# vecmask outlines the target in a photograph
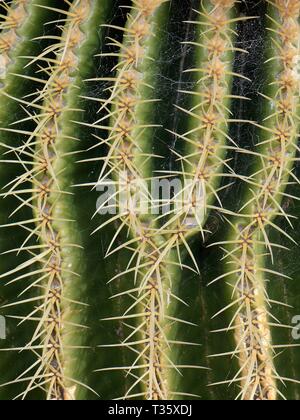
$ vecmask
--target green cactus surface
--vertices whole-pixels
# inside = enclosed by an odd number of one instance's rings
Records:
[[[0,400],[271,400],[300,400],[300,252],[297,233],[300,228],[299,132],[300,124],[300,0],[0,0]]]

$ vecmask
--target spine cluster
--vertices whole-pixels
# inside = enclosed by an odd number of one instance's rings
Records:
[[[19,0],[12,5],[8,4],[3,1],[0,2],[0,16],[3,20],[0,24],[0,80],[5,79],[7,68],[11,64],[13,59],[11,54],[14,50],[20,41],[20,37],[18,31],[28,16],[28,10],[27,10],[29,2],[28,0]],[[1,8],[5,14],[3,16],[1,13]]]
[[[210,210],[217,207],[223,208],[219,195],[221,178],[225,176],[224,171],[225,167],[230,170],[226,157],[227,149],[234,148],[235,144],[228,134],[228,127],[230,114],[231,86],[233,76],[244,77],[233,73],[232,64],[234,53],[237,49],[234,45],[235,32],[231,26],[240,19],[234,17],[235,1],[211,1],[203,2],[202,9],[198,12],[199,20],[194,23],[198,29],[198,39],[194,42],[187,42],[196,48],[197,67],[187,71],[196,75],[196,82],[194,90],[186,92],[192,98],[192,107],[188,109],[178,108],[184,113],[188,123],[188,131],[179,136],[184,145],[184,152],[182,156],[176,153],[183,171],[173,175],[181,176],[186,190],[174,197],[174,208],[181,204],[181,210],[177,211],[175,217],[168,219],[174,229],[182,230],[186,238],[200,231],[203,237],[205,223]]]

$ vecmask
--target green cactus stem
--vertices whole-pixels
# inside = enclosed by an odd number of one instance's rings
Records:
[[[34,42],[33,38],[40,35],[44,24],[55,15],[37,7],[38,4],[47,6],[48,2],[44,0],[40,2],[32,1],[1,2],[1,13],[3,10],[0,38],[0,122],[1,126],[0,137],[0,147],[1,161],[0,165],[1,183],[1,198],[0,225],[6,225],[10,221],[16,223],[13,229],[13,235],[9,235],[8,229],[1,229],[1,253],[6,252],[10,249],[19,248],[25,239],[24,231],[18,222],[24,218],[30,218],[30,212],[22,206],[22,202],[13,193],[3,192],[5,188],[13,185],[21,174],[20,166],[14,165],[17,161],[15,154],[9,154],[11,148],[19,148],[24,142],[24,133],[30,129],[29,124],[24,124],[19,131],[11,128],[12,124],[26,115],[14,98],[20,98],[31,93],[34,85],[30,78],[36,69],[26,67],[30,60],[25,57],[31,54],[39,54],[45,45]],[[8,317],[7,322],[8,337],[6,341],[1,342],[1,347],[8,346],[12,348],[22,347],[32,332],[30,326],[16,333],[16,328],[18,321]],[[12,353],[1,353],[1,366],[4,370],[1,376],[1,383],[13,380],[12,374],[5,367],[10,364],[15,366],[14,372],[21,375],[25,366],[29,366],[33,359],[26,355],[23,360],[15,360]],[[11,272],[18,264],[23,265],[26,260],[23,255],[13,253],[1,255],[1,283],[6,273]],[[1,306],[13,302],[24,289],[12,286],[10,288],[1,286],[0,298]],[[13,398],[23,389],[16,381],[15,390],[1,388],[1,397],[6,398]],[[19,74],[25,77],[22,84],[17,76]],[[15,276],[10,275],[7,281],[12,282]],[[7,310],[1,310],[1,315],[7,315]],[[16,215],[16,207],[20,210]]]
[[[297,240],[300,207],[299,156],[299,78],[300,0],[241,1],[221,0],[0,0],[0,400],[188,400],[192,399],[227,400],[255,400],[300,399],[300,318],[299,247]]]

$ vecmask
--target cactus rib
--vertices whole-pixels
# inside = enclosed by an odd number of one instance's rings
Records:
[[[268,92],[261,94],[268,103],[266,114],[262,124],[254,123],[260,131],[260,139],[256,151],[251,153],[255,160],[253,174],[244,180],[250,185],[245,201],[236,220],[231,222],[232,232],[227,245],[224,243],[225,260],[229,267],[225,274],[215,280],[230,279],[230,292],[233,298],[232,302],[218,314],[233,308],[234,315],[229,326],[234,328],[236,348],[231,354],[239,359],[241,369],[229,383],[239,382],[241,386],[239,397],[244,400],[274,400],[279,396],[283,397],[275,382],[289,379],[281,377],[275,368],[276,348],[272,343],[272,328],[284,327],[272,313],[272,306],[281,303],[270,300],[268,292],[268,276],[273,275],[287,278],[287,276],[266,267],[266,261],[269,257],[273,262],[273,249],[281,246],[270,241],[270,229],[274,229],[294,241],[279,225],[275,219],[284,217],[291,226],[291,217],[283,208],[282,203],[290,179],[298,181],[293,172],[293,167],[296,161],[299,123],[297,113],[299,102],[299,77],[297,72],[300,28],[299,23],[299,1],[277,0],[269,3],[269,30],[272,34],[273,51],[269,54],[267,63],[278,59],[272,70]]]
[[[151,63],[153,50],[153,37],[161,15],[165,11],[160,8],[165,1],[159,0],[136,0],[129,15],[123,44],[121,48],[117,79],[110,100],[115,102],[114,110],[117,116],[112,115],[112,127],[109,142],[113,141],[108,157],[115,173],[114,178],[124,190],[120,192],[120,199],[126,197],[126,204],[120,202],[119,210],[125,210],[125,218],[120,217],[123,225],[129,226],[132,239],[121,246],[132,248],[132,245],[139,245],[132,252],[132,256],[126,271],[133,271],[135,290],[128,290],[128,296],[133,295],[133,303],[120,319],[133,319],[137,325],[133,324],[123,345],[130,346],[135,353],[138,348],[138,355],[128,371],[133,377],[133,383],[128,390],[125,397],[130,399],[140,387],[146,398],[152,400],[167,399],[169,390],[164,379],[164,368],[162,360],[165,345],[164,338],[164,328],[162,321],[164,314],[163,303],[165,299],[164,293],[163,276],[159,263],[154,274],[149,274],[149,267],[155,264],[160,255],[154,230],[152,226],[151,218],[142,216],[135,207],[134,186],[141,186],[151,178],[149,167],[154,157],[147,142],[149,135],[145,134],[145,130],[150,131],[153,126],[147,121],[143,123],[145,108],[151,108],[156,100],[152,98],[149,90],[153,89],[148,80],[147,71],[147,66]],[[142,370],[141,376],[132,375],[137,368]],[[142,201],[149,199],[147,193],[143,191]]]
[[[153,70],[149,72],[148,67],[159,51],[159,46],[155,44],[155,33],[157,25],[161,25],[167,10],[162,6],[165,1],[136,0],[131,10],[124,33],[124,39],[122,44],[112,40],[113,44],[120,49],[120,53],[112,53],[119,58],[116,75],[109,99],[99,99],[103,104],[101,109],[110,105],[112,109],[108,115],[95,123],[99,129],[106,129],[110,133],[105,141],[109,148],[108,154],[105,158],[98,185],[107,182],[107,177],[112,177],[117,190],[116,195],[118,214],[102,224],[99,229],[119,219],[120,224],[108,250],[108,256],[126,248],[130,250],[132,255],[125,271],[117,275],[111,282],[129,273],[133,279],[132,287],[121,294],[131,296],[133,303],[122,316],[113,318],[124,322],[129,330],[128,336],[122,343],[114,346],[131,348],[138,356],[127,369],[133,381],[124,398],[132,398],[139,395],[151,400],[160,399],[164,400],[173,395],[167,380],[167,371],[171,369],[184,369],[173,362],[168,355],[170,346],[167,335],[171,324],[177,321],[184,322],[171,317],[166,310],[168,298],[177,299],[170,291],[172,281],[170,277],[169,267],[177,263],[167,258],[170,249],[163,250],[163,238],[154,217],[143,214],[143,204],[150,202],[150,212],[157,205],[148,194],[147,183],[153,178],[151,167],[154,156],[152,151],[151,136],[154,126],[149,120],[153,107],[157,99],[153,98]],[[118,236],[128,228],[131,238],[117,248],[115,243]],[[140,188],[142,197],[139,197],[141,208],[137,207],[135,188]],[[109,128],[99,123],[109,117],[110,123]],[[142,373],[139,377],[134,372],[141,369]],[[184,344],[174,341],[173,344]]]
[[[181,135],[178,135],[184,144],[184,153],[180,154],[175,151],[182,168],[179,175],[185,180],[184,186],[185,190],[180,192],[174,199],[174,207],[180,210],[166,223],[166,227],[173,224],[178,229],[183,231],[186,238],[200,232],[204,240],[205,232],[204,226],[210,210],[216,208],[215,201],[222,211],[222,205],[219,194],[224,187],[220,187],[221,178],[229,175],[223,173],[225,168],[229,169],[230,177],[234,176],[233,172],[229,166],[229,160],[225,158],[227,150],[236,148],[236,145],[227,132],[230,119],[231,86],[233,76],[243,78],[244,76],[234,73],[232,67],[232,61],[234,53],[241,50],[234,47],[235,32],[232,26],[240,20],[249,18],[238,18],[234,16],[236,1],[210,1],[202,2],[202,9],[197,11],[199,20],[190,22],[196,25],[198,29],[198,40],[186,43],[196,48],[197,59],[196,66],[186,72],[198,75],[195,90],[182,92],[191,96],[193,105],[188,109],[176,106],[186,116],[188,123],[188,131]],[[178,174],[173,172],[174,176]]]
[[[38,324],[30,341],[22,350],[32,350],[36,355],[36,362],[15,381],[29,381],[26,389],[21,396],[25,398],[29,392],[37,388],[46,389],[46,400],[62,400],[75,399],[78,387],[84,387],[92,391],[88,385],[81,382],[78,378],[69,376],[73,366],[72,352],[82,347],[74,343],[70,337],[74,336],[73,329],[87,329],[85,325],[74,323],[76,313],[84,312],[85,303],[74,300],[76,279],[81,274],[77,270],[76,250],[82,248],[81,236],[74,231],[74,221],[63,216],[66,209],[73,215],[72,202],[65,197],[74,195],[70,183],[72,172],[66,170],[65,163],[70,162],[77,151],[79,139],[74,135],[76,124],[69,121],[72,114],[80,121],[82,117],[82,110],[78,108],[79,99],[77,90],[82,83],[82,78],[90,74],[92,64],[87,66],[86,60],[92,60],[93,49],[97,43],[97,23],[107,16],[108,4],[95,0],[77,0],[66,10],[55,8],[43,4],[38,7],[63,14],[65,26],[61,36],[57,37],[57,42],[47,48],[39,55],[31,59],[30,65],[40,62],[47,62],[46,67],[41,67],[43,72],[49,77],[45,80],[39,76],[34,79],[43,86],[38,92],[25,99],[16,99],[22,106],[31,107],[34,112],[18,122],[31,121],[35,126],[32,132],[27,133],[28,140],[19,148],[10,147],[10,151],[17,155],[16,163],[21,163],[24,172],[9,185],[9,191],[5,194],[16,196],[21,203],[13,213],[17,213],[25,207],[30,208],[33,214],[31,219],[17,223],[28,231],[28,236],[16,251],[19,253],[26,252],[28,256],[26,263],[19,266],[5,276],[14,274],[13,284],[32,277],[31,284],[22,291],[22,299],[8,306],[16,306],[36,302],[37,306],[24,317],[21,322],[32,321]],[[23,296],[34,290],[36,295],[27,299]],[[48,34],[35,39],[44,40],[50,39]],[[33,267],[28,273],[22,274],[23,269]],[[38,244],[32,245],[32,238],[37,240]],[[86,55],[85,43],[89,49]],[[85,71],[81,70],[82,65],[86,66]],[[26,80],[28,76],[19,75]],[[71,311],[74,317],[68,316]],[[54,52],[55,58],[50,57]]]
[[[299,246],[294,235],[300,227],[299,105],[300,87],[300,0],[11,0],[0,0],[0,400],[151,400],[230,399],[255,401],[300,398],[300,371],[299,266]]]

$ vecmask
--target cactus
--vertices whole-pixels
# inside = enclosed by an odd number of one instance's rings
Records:
[[[208,399],[272,400],[300,398],[299,333],[297,312],[300,307],[297,279],[299,192],[298,168],[300,0],[279,0],[241,3],[234,0],[190,0],[186,2],[163,0],[14,0],[0,3],[0,253],[0,399],[69,400],[109,399],[171,400]],[[248,42],[254,40],[255,48],[249,48]]]

